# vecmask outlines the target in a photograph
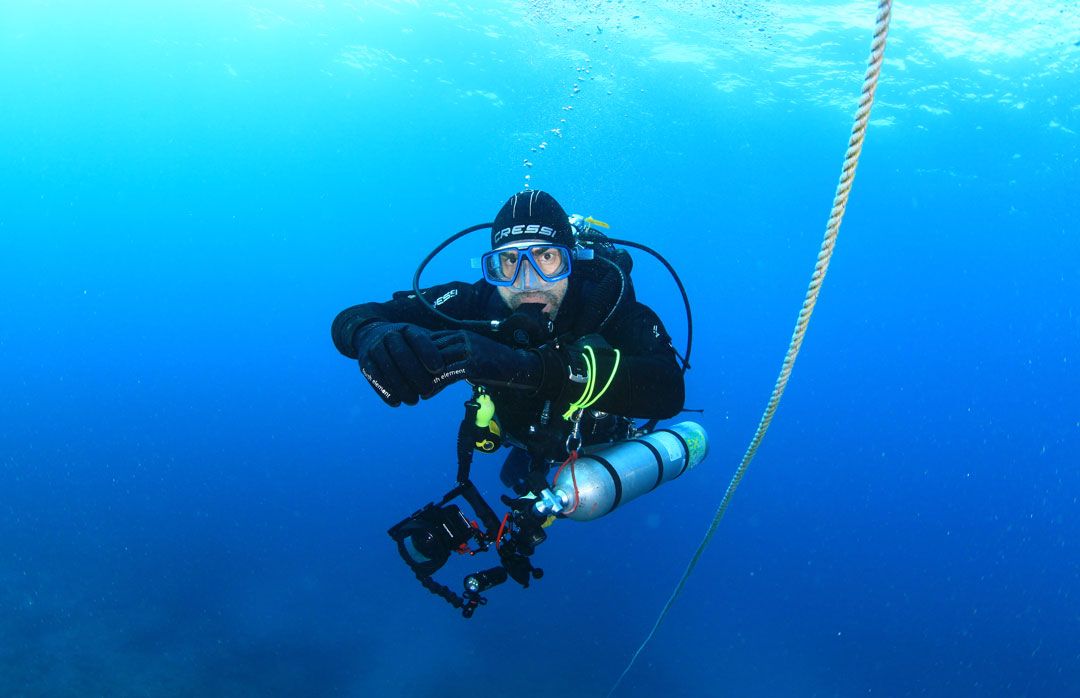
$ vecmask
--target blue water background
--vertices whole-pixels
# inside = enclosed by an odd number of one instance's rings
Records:
[[[323,3],[279,0],[267,3],[7,3],[0,11],[0,361],[0,694],[15,696],[503,696],[521,691],[603,696],[653,622],[701,537],[766,404],[811,272],[840,169],[869,42],[873,3],[780,6],[756,3]],[[1080,397],[1080,241],[1077,224],[1080,34],[1076,2],[1048,6],[900,3],[876,107],[833,265],[778,416],[717,535],[671,614],[617,696],[1072,696],[1080,694]],[[469,622],[415,584],[384,530],[453,484],[453,437],[467,389],[460,385],[417,407],[388,410],[329,341],[329,323],[340,309],[406,287],[421,256],[451,232],[490,217],[529,177],[572,210],[610,221],[616,234],[654,244],[679,269],[695,307],[695,345],[687,399],[712,437],[709,460],[680,480],[594,524],[558,523],[535,558],[548,574],[526,591],[505,584]],[[686,326],[676,290],[659,265],[637,254],[636,287],[681,344]],[[483,234],[449,248],[428,279],[475,278],[468,261],[484,248]],[[498,458],[477,458],[476,479],[495,500]],[[452,585],[483,560],[449,566],[443,581]]]

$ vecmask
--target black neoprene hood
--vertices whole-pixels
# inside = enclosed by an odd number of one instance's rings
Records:
[[[518,192],[506,201],[496,216],[492,227],[491,244],[492,249],[511,243],[522,241],[549,241],[554,245],[559,245],[572,249],[574,245],[574,239],[568,216],[562,206],[548,193],[536,190]]]

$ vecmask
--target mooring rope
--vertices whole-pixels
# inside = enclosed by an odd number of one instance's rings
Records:
[[[770,398],[756,431],[730,483],[707,531],[684,572],[648,634],[633,655],[630,661],[608,693],[609,697],[615,692],[670,611],[717,529],[770,424],[785,389],[805,334],[829,265],[849,196],[862,147],[883,59],[891,12],[892,0],[879,0],[869,62],[839,181],[824,236],[811,279],[787,352]]]

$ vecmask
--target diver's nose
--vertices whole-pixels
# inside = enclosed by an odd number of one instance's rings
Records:
[[[523,290],[536,287],[536,282],[538,278],[535,271],[529,263],[523,260],[523,263],[519,265],[518,277],[517,281],[521,284],[514,284]]]

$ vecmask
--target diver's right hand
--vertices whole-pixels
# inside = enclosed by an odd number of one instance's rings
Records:
[[[396,407],[403,403],[414,406],[421,398],[428,399],[450,384],[465,377],[464,370],[449,371],[440,352],[434,343],[428,330],[412,324],[378,322],[361,327],[353,337],[361,371],[373,388],[388,405]]]

